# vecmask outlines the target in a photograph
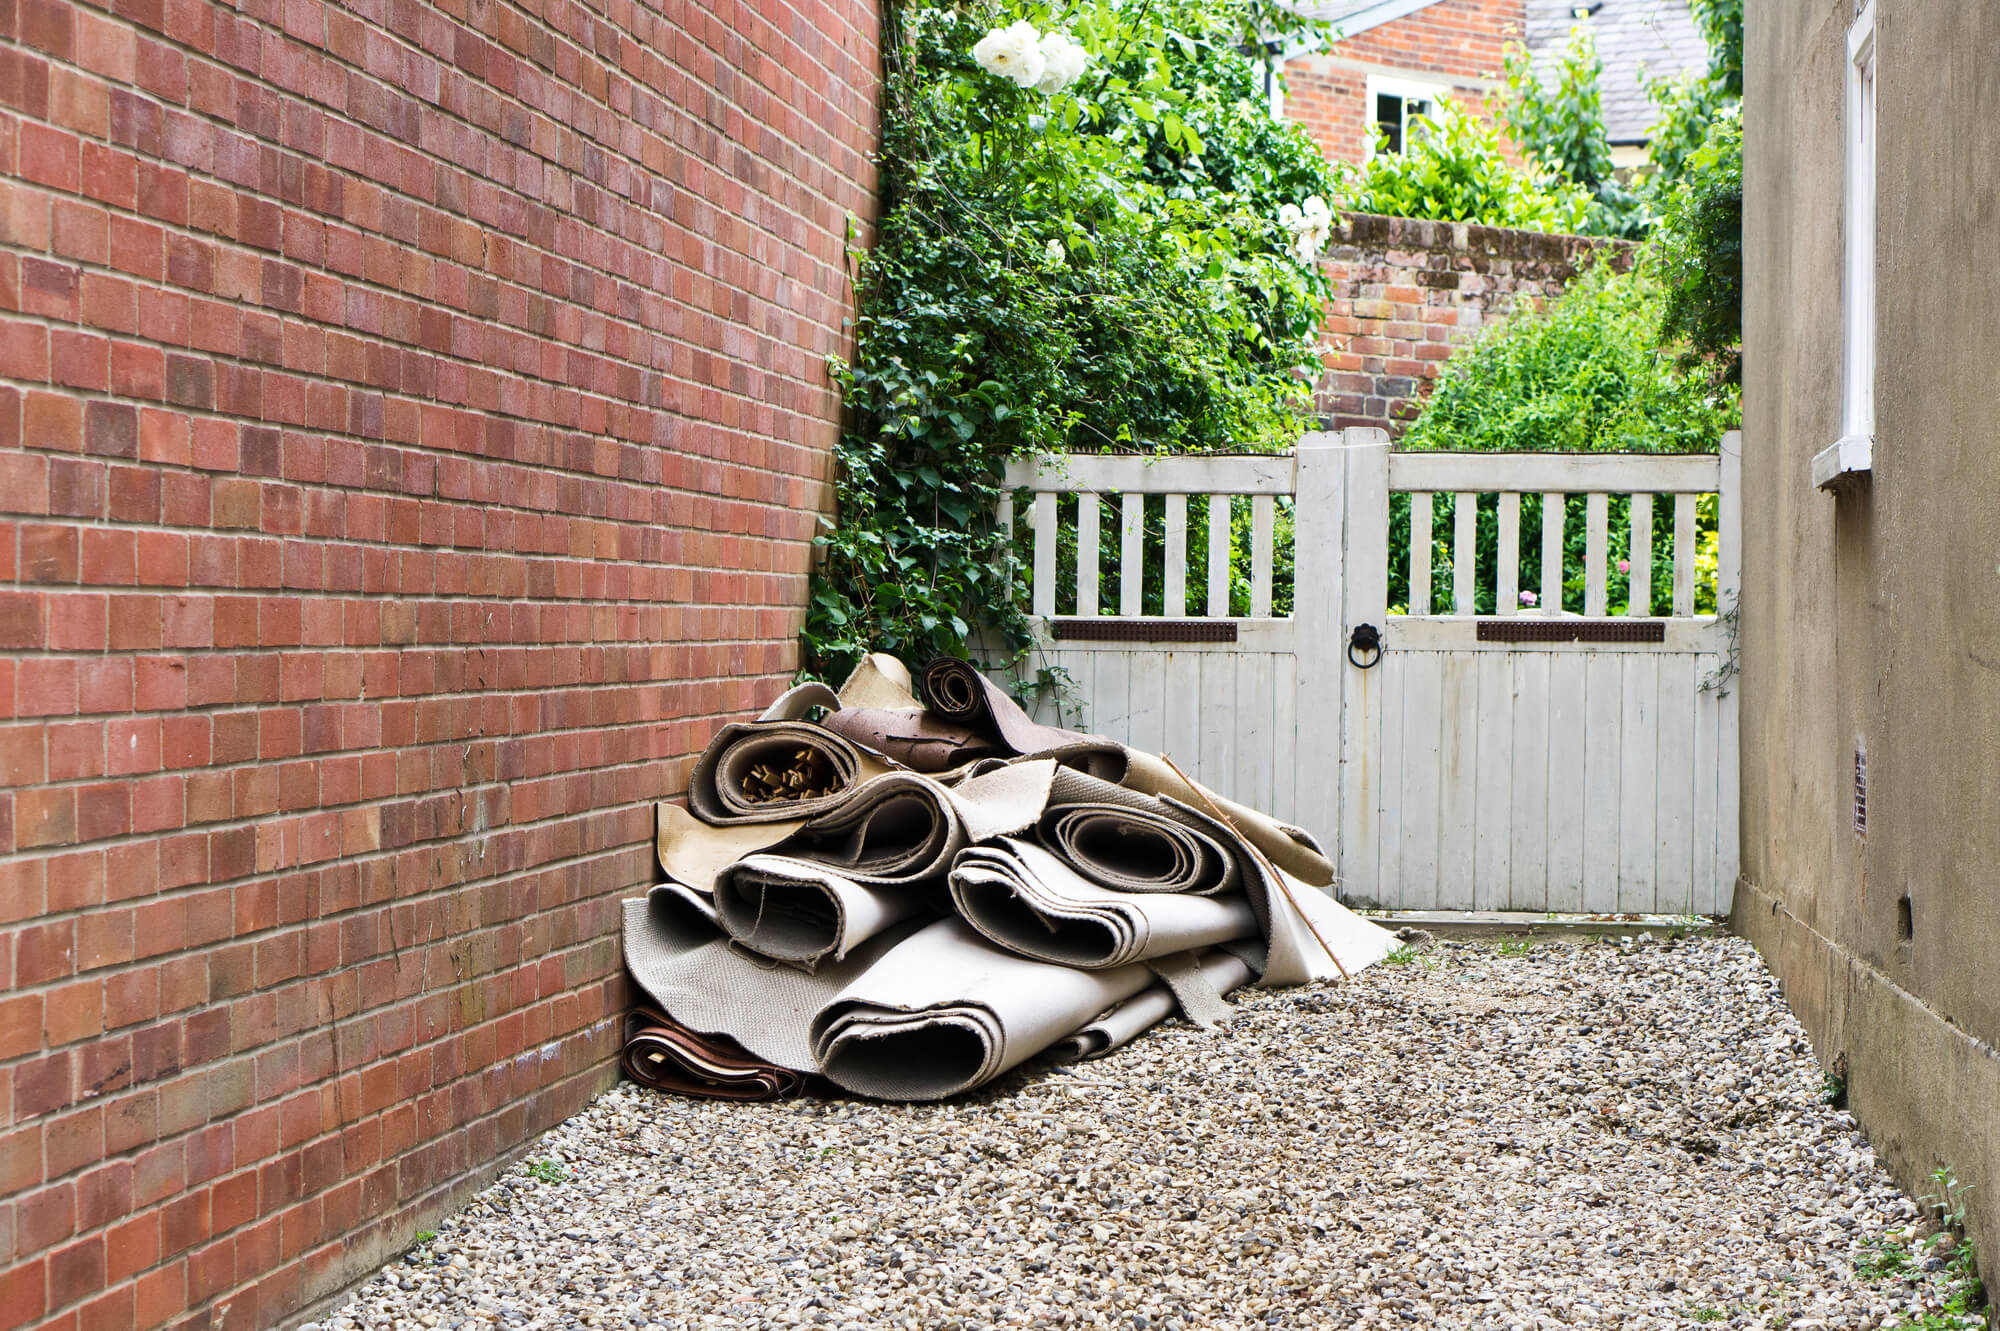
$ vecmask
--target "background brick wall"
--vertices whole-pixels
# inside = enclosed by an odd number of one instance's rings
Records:
[[[1523,38],[1525,30],[1525,0],[1439,0],[1404,17],[1336,42],[1326,54],[1294,58],[1285,63],[1286,117],[1303,123],[1329,157],[1337,161],[1362,162],[1372,137],[1374,117],[1366,92],[1368,75],[1405,76],[1452,86],[1457,105],[1494,120],[1488,97],[1503,90],[1504,47]]]
[[[872,214],[878,20],[868,0],[490,4],[480,0],[0,0],[0,1327],[266,1326],[384,1260],[494,1161],[610,1081],[620,1001],[617,898],[652,877],[652,801],[681,790],[688,758],[720,722],[774,696],[788,673],[837,404],[823,362],[841,343],[847,218]]]
[[[1423,393],[1454,350],[1473,341],[1525,301],[1540,302],[1557,296],[1597,250],[1607,250],[1617,265],[1628,264],[1635,247],[1631,242],[1360,214],[1344,214],[1323,264],[1332,284],[1324,337],[1326,373],[1317,387],[1317,407],[1325,427],[1374,426],[1396,433],[1419,412]]]

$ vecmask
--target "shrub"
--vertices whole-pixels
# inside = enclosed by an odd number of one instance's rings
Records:
[[[1575,281],[1547,310],[1523,309],[1448,362],[1423,410],[1401,441],[1403,448],[1463,451],[1562,451],[1713,452],[1741,415],[1736,391],[1659,354],[1664,294],[1648,264],[1623,273],[1601,260]],[[1617,495],[1609,501],[1607,595],[1613,614],[1626,608],[1630,576],[1616,565],[1630,556],[1629,499]],[[1695,609],[1713,613],[1716,511],[1712,496],[1699,503],[1694,561],[1702,586]],[[1541,497],[1530,495],[1520,501],[1520,586],[1533,590],[1540,584]],[[1433,586],[1442,599],[1452,583],[1446,536],[1451,530],[1455,498],[1438,495],[1434,511]],[[1582,568],[1585,500],[1574,495],[1566,501],[1566,564]],[[1482,500],[1476,523],[1480,567],[1491,567],[1497,545],[1497,511],[1491,498]],[[1670,511],[1656,507],[1652,567],[1672,566]],[[1406,548],[1410,524],[1408,496],[1391,497],[1391,549]],[[1585,591],[1581,574],[1565,581],[1561,609],[1582,611]],[[1655,575],[1648,613],[1668,613],[1671,598],[1668,580]],[[1408,604],[1407,570],[1391,569],[1391,604]],[[1489,585],[1474,597],[1478,613],[1495,613]]]
[[[1347,163],[1338,168],[1341,207],[1356,211],[1444,221],[1459,221],[1543,231],[1576,232],[1587,223],[1590,194],[1569,183],[1545,186],[1505,158],[1498,131],[1446,99],[1438,100],[1433,113],[1399,154],[1380,150],[1359,167]]]
[[[1420,414],[1401,440],[1405,448],[1489,451],[1713,451],[1720,434],[1734,426],[1738,408],[1734,390],[1719,390],[1659,355],[1662,304],[1659,284],[1645,266],[1623,274],[1601,261],[1578,278],[1547,310],[1523,309],[1447,362]]]
[[[836,366],[851,422],[836,446],[838,519],[822,537],[803,639],[808,668],[835,676],[878,645],[916,662],[936,652],[960,653],[982,625],[1016,651],[1028,643],[1028,621],[1006,592],[1018,582],[1016,558],[992,521],[1004,459],[1015,454],[1112,447],[1181,451],[1277,449],[1291,445],[1317,369],[1317,335],[1326,286],[1316,262],[1330,232],[1328,167],[1307,136],[1269,116],[1258,67],[1239,48],[1266,7],[1253,0],[1104,0],[1074,8],[1005,8],[989,1],[965,6],[903,2],[885,13],[884,211],[876,246],[859,260],[859,310],[852,361]],[[973,49],[1023,18],[1041,31],[1066,31],[1091,57],[1068,81],[997,74]]]

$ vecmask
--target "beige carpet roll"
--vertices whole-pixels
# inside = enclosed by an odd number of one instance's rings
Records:
[[[900,943],[845,987],[812,1023],[812,1047],[822,1074],[853,1093],[889,1100],[939,1100],[974,1089],[1038,1053],[1150,984],[1154,978],[1143,964],[1091,971],[1033,961],[992,946],[962,920],[946,919],[932,924]]]
[[[1132,790],[1168,798],[1205,811],[1212,805],[1221,811],[1237,832],[1288,874],[1320,888],[1333,884],[1335,868],[1310,833],[1218,795],[1185,779],[1160,757],[1134,749],[1126,749],[1127,765],[1120,782]]]
[[[816,1070],[810,1031],[812,1019],[848,985],[923,925],[919,919],[906,920],[855,946],[843,960],[828,962],[811,971],[750,955],[720,927],[713,904],[703,895],[676,884],[660,884],[645,897],[626,900],[623,936],[626,963],[635,981],[658,1009],[692,1032],[729,1037],[757,1059],[805,1074]]]
[[[1037,833],[1042,844],[1094,882],[1124,892],[1184,892],[1208,895],[1235,890],[1243,884],[1238,860],[1244,856],[1240,839],[1205,817],[1191,817],[1172,803],[1064,768],[1052,775],[1049,805],[1038,822]]]
[[[860,883],[824,865],[774,854],[752,854],[724,869],[715,879],[714,902],[719,923],[741,945],[768,958],[812,968],[827,960],[844,959],[857,945],[924,909],[923,899],[914,888]]]
[[[708,745],[690,773],[687,808],[702,821],[714,825],[784,821],[810,817],[833,806],[855,783],[888,770],[888,764],[823,726],[804,721],[774,720],[726,724]]]
[[[1112,782],[1122,780],[1127,763],[1124,746],[1102,737],[1037,723],[1000,687],[971,662],[951,657],[939,657],[927,664],[917,683],[924,705],[936,718],[968,728],[1014,755],[1053,757],[1063,764]]]
[[[1087,879],[1049,851],[1026,841],[1009,838],[962,851],[950,876],[952,902],[961,917],[988,940],[1024,956],[1068,966],[1102,970],[1256,935],[1259,923],[1247,899],[1239,894],[1217,897],[1167,893],[1130,893],[1109,889]]]

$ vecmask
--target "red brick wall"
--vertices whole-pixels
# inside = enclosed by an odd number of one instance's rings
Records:
[[[1362,162],[1373,133],[1373,112],[1365,92],[1369,73],[1452,85],[1458,105],[1488,116],[1488,97],[1503,77],[1504,45],[1522,38],[1525,27],[1525,0],[1439,0],[1433,4],[1335,43],[1328,54],[1295,58],[1285,63],[1286,116],[1304,124],[1331,159]]]
[[[1343,215],[1323,265],[1334,287],[1324,330],[1324,375],[1317,388],[1317,407],[1324,427],[1374,426],[1396,433],[1421,410],[1422,397],[1452,352],[1499,323],[1524,301],[1540,303],[1557,296],[1597,250],[1608,247],[1618,265],[1628,262],[1635,247],[1629,242],[1362,214]]]
[[[848,215],[872,215],[877,13],[867,0],[646,5],[289,0],[3,0],[0,30],[0,1326],[267,1326],[389,1256],[491,1163],[610,1081],[620,1000],[617,898],[652,877],[652,801],[680,790],[688,758],[720,722],[771,697],[787,676],[837,404],[823,362],[840,344]]]

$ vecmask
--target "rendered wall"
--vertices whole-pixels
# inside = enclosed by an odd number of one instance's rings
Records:
[[[1372,425],[1396,433],[1419,413],[1423,395],[1453,351],[1473,341],[1522,303],[1550,301],[1601,250],[1626,263],[1634,248],[1629,242],[1362,214],[1343,214],[1323,264],[1333,287],[1323,334],[1325,374],[1316,387],[1316,407],[1324,428]]]
[[[871,216],[878,85],[877,10],[868,0],[513,6],[446,0],[8,0],[0,25],[0,1326],[266,1326],[385,1259],[507,1152],[611,1081],[621,999],[616,900],[653,877],[653,800],[680,791],[689,758],[718,724],[775,695],[788,674],[837,407],[824,359],[841,346],[848,218]]]
[[[1992,166],[2000,157],[1999,8],[1876,0],[1880,127],[1876,429],[1872,474],[1836,497],[1812,487],[1809,460],[1840,435],[1844,84],[1852,0],[1788,0],[1748,7],[1746,62],[1745,546],[1742,627],[1743,868],[1734,921],[1770,959],[1825,1065],[1845,1067],[1852,1107],[1913,1196],[1935,1191],[1925,1174],[1943,1164],[1976,1189],[1968,1197],[1988,1279],[2000,1268],[2000,631],[2000,449],[1993,444],[2000,320],[1975,294],[2000,262],[2000,218]],[[1866,748],[1866,834],[1854,827],[1855,749]],[[1900,929],[1902,899],[1909,899],[1909,937]]]

